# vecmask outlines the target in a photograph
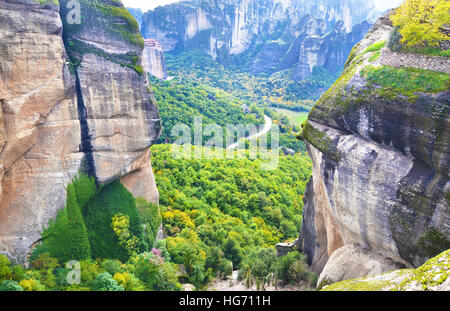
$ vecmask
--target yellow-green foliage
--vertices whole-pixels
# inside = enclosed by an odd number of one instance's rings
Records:
[[[127,272],[122,272],[124,273],[116,273],[113,277],[113,279],[117,282],[119,286],[123,286],[126,292],[127,291],[144,291],[145,287],[142,281],[141,281],[135,276],[134,275]]]
[[[97,9],[101,11],[105,15],[114,17],[120,19],[123,23],[115,23],[114,27],[108,28],[113,32],[119,33],[122,37],[131,43],[140,47],[144,48],[144,41],[142,36],[140,33],[138,24],[134,17],[131,14],[122,4],[118,2],[114,5],[110,5],[98,2],[93,3]],[[140,68],[137,68],[137,72]]]
[[[27,280],[21,280],[23,281],[19,282],[19,286],[20,286],[26,291],[42,291],[46,290],[45,286],[41,284],[38,280],[33,279],[29,279]]]
[[[447,280],[450,275],[450,250],[448,250],[429,260],[419,268],[415,269],[403,269],[389,272],[374,276],[342,281],[324,287],[322,290],[327,291],[389,291],[420,290],[429,290],[442,284]]]
[[[399,31],[402,36],[402,42],[409,46],[437,46],[440,41],[449,40],[450,38],[442,29],[442,26],[450,24],[450,1],[446,0],[406,0],[391,17],[394,26],[399,27]]]
[[[395,290],[404,290],[413,282],[422,289],[425,290],[438,286],[445,282],[450,275],[450,249],[441,254],[429,260],[423,265],[415,270],[412,274],[410,278],[404,280]]]
[[[378,42],[372,45],[365,50],[364,53],[380,51],[386,45],[386,41],[380,41],[382,42]]]
[[[436,93],[442,91],[444,91],[450,87],[450,76],[444,73],[416,68],[397,68],[389,66],[367,66],[360,72],[364,75],[368,82],[380,85],[385,89],[389,89],[393,91],[410,97],[414,92],[425,92]]]
[[[121,245],[127,250],[130,255],[137,254],[139,250],[138,243],[139,245],[139,240],[137,237],[130,233],[129,229],[130,225],[130,221],[129,216],[120,213],[115,215],[112,219],[111,226],[114,232],[118,238]]]

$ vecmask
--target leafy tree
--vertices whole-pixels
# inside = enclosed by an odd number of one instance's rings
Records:
[[[2,282],[0,282],[0,292],[5,291],[22,291],[24,290],[16,281],[6,280]]]
[[[149,249],[155,246],[156,238],[161,225],[161,217],[160,213],[159,206],[150,202],[148,202],[143,198],[136,198],[136,206],[139,212],[142,217],[143,223],[145,226],[146,239],[148,244]]]
[[[112,219],[111,226],[114,232],[117,236],[119,240],[119,244],[123,246],[126,249],[130,256],[132,255],[136,255],[139,251],[138,247],[139,239],[135,236],[130,233],[129,228],[130,224],[129,223],[129,217],[120,213],[115,215]]]
[[[5,280],[10,278],[12,274],[11,265],[11,264],[8,258],[4,255],[0,255],[0,280]]]
[[[105,272],[98,274],[96,278],[93,280],[91,288],[95,291],[123,291],[124,287],[118,284],[116,280],[112,277],[110,273],[106,272]]]
[[[118,286],[123,286],[124,290],[127,291],[144,291],[145,289],[143,282],[139,280],[136,276],[127,272],[122,272],[124,273],[116,273],[113,277],[113,279],[120,285]]]
[[[239,267],[243,257],[242,250],[240,246],[236,241],[235,239],[231,238],[227,238],[224,243],[223,247],[224,253],[226,258],[233,262],[233,264],[237,267]]]
[[[140,239],[137,248],[139,252],[147,250],[149,246],[145,243],[144,230],[142,222],[142,218],[137,210],[135,200],[131,193],[118,181],[115,181],[102,187],[97,194],[90,199],[83,211],[83,217],[85,221],[88,232],[89,240],[91,247],[91,255],[95,258],[102,258],[117,259],[125,262],[129,257],[129,253],[125,247],[121,245],[119,239],[111,226],[111,222],[114,216],[118,214],[126,215],[129,219],[129,233]]]
[[[298,252],[291,252],[286,255],[282,257],[277,261],[276,265],[276,269],[277,277],[286,283],[284,284],[298,282],[302,280],[308,281],[311,285],[315,285],[317,281],[317,277],[310,269],[306,262],[306,256]]]
[[[19,282],[19,286],[25,290],[23,291],[45,291],[46,289],[46,288],[39,280],[33,279],[26,279]]]
[[[417,45],[422,46],[437,46],[442,41],[449,40],[450,38],[443,30],[443,25],[450,25],[450,2],[446,0],[406,0],[391,17],[394,26],[399,27],[399,31],[402,36],[401,42],[409,46],[413,46]]]

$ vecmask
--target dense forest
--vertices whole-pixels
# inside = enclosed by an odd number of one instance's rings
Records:
[[[280,242],[296,240],[302,221],[303,195],[312,170],[310,158],[304,153],[281,157],[278,168],[273,171],[261,170],[261,159],[194,160],[173,158],[170,144],[152,146],[152,161],[160,196],[160,207],[133,196],[117,181],[98,188],[93,179],[82,175],[67,187],[68,197],[66,207],[59,212],[57,217],[43,232],[43,241],[36,246],[30,257],[30,270],[10,263],[5,256],[0,256],[0,278],[6,280],[0,284],[0,290],[182,290],[182,283],[190,283],[201,289],[218,276],[226,276],[239,269],[239,277],[249,285],[256,284],[260,289],[266,284],[277,282],[287,283],[303,281],[313,284],[317,277],[308,268],[305,257],[297,252],[278,258],[274,246]],[[81,284],[69,284],[66,277],[73,267],[67,267],[64,263],[75,259],[80,261]],[[165,238],[154,242],[161,222]]]
[[[252,124],[262,126],[264,123],[264,114],[268,116],[279,126],[280,132],[280,141],[279,146],[292,149],[296,152],[305,151],[304,143],[296,139],[295,135],[300,129],[300,124],[293,124],[287,115],[278,112],[273,108],[259,105],[242,98],[243,94],[235,92],[242,95],[238,97],[219,88],[210,86],[188,77],[178,77],[169,81],[164,81],[150,77],[154,94],[158,104],[162,121],[163,131],[157,143],[173,143],[177,137],[178,133],[172,136],[172,130],[174,126],[181,123],[189,127],[193,133],[194,117],[202,116],[202,122],[203,128],[209,124],[213,123],[222,126],[239,124],[244,125]],[[249,111],[246,112],[244,107],[248,107]],[[193,135],[192,136],[192,143],[194,143]]]

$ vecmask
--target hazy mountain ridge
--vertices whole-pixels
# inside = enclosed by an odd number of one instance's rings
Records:
[[[229,0],[223,1],[210,0],[206,1],[185,1],[157,8],[144,14],[141,25],[141,32],[145,38],[154,38],[161,43],[165,52],[175,53],[199,48],[223,64],[238,64],[241,68],[254,74],[265,73],[270,74],[287,69],[292,69],[291,77],[295,80],[304,80],[310,75],[315,66],[324,67],[333,74],[342,69],[343,64],[353,45],[361,39],[369,28],[369,23],[374,21],[379,14],[372,2],[359,0],[339,1],[323,0],[314,2],[302,0]]]

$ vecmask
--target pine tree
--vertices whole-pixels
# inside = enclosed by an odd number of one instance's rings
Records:
[[[78,202],[74,184],[69,184],[67,191],[67,204],[68,226],[69,226],[67,234],[68,234],[68,242],[71,244],[67,246],[70,248],[70,253],[73,257],[74,260],[86,259],[90,257],[90,248],[88,236],[87,231]]]

